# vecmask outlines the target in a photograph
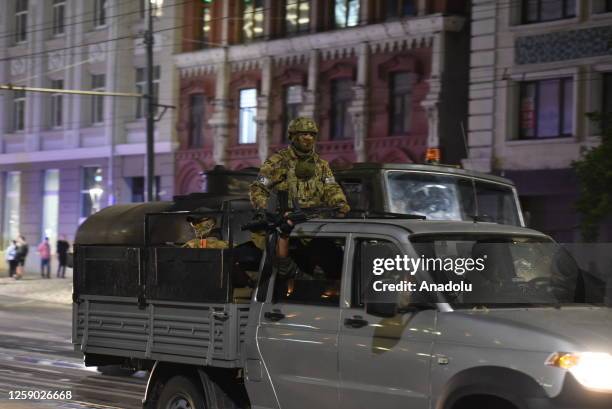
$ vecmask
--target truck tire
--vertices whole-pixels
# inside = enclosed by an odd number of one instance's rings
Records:
[[[175,376],[170,379],[163,388],[158,402],[157,409],[206,409],[204,398],[201,388],[190,379],[183,376]]]
[[[462,399],[454,405],[453,405],[452,409],[487,409],[491,408],[500,409],[519,409],[513,404],[505,399],[494,396],[488,395],[476,395],[472,396],[468,396]]]

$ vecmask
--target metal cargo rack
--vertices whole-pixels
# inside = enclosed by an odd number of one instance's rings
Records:
[[[235,208],[230,205],[219,211],[203,207],[175,211],[172,203],[119,206],[104,209],[88,219],[80,228],[75,241],[75,265],[73,304],[73,330],[72,337],[75,350],[91,356],[95,355],[136,360],[163,361],[234,368],[243,366],[245,333],[249,314],[251,288],[236,278],[236,270],[241,268],[243,259],[234,243],[249,244],[247,232],[240,232],[239,226],[251,217],[250,205],[241,200]],[[231,246],[227,249],[201,249],[183,248],[179,245],[194,237],[185,218],[194,215],[207,215],[216,217],[220,227],[219,233]],[[255,259],[248,269],[257,269],[259,262]]]

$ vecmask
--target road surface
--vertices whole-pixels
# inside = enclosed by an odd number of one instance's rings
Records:
[[[84,368],[81,354],[74,352],[71,342],[71,306],[37,300],[0,296],[0,409],[51,408],[80,409],[88,408],[97,409],[134,409],[141,408],[141,402],[146,385],[146,373],[139,372],[132,376],[115,377],[99,374],[95,368]],[[63,399],[53,399],[52,392],[57,392],[56,398],[63,392]],[[28,399],[14,399],[23,397]]]

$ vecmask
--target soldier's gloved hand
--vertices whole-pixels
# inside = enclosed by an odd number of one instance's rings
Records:
[[[277,227],[277,230],[280,236],[280,237],[285,239],[289,237],[294,227],[294,226],[293,222],[289,219],[285,218],[281,224]]]
[[[346,202],[342,202],[337,205],[338,207],[338,212],[337,216],[340,217],[344,217],[348,214],[350,210],[350,206]]]
[[[293,226],[294,225],[299,224],[304,222],[308,219],[306,215],[302,210],[297,210],[299,211],[296,211],[285,214],[285,218],[290,221],[291,221]]]

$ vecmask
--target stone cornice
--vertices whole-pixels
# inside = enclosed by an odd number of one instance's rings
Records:
[[[231,65],[232,71],[259,68],[262,58],[270,55],[276,64],[283,64],[293,61],[303,61],[311,50],[316,49],[321,51],[323,60],[328,59],[355,55],[357,46],[361,43],[369,42],[374,52],[397,51],[412,48],[430,46],[432,38],[439,33],[460,31],[464,26],[465,18],[458,16],[446,16],[437,14],[421,17],[324,32],[296,37],[279,39],[248,44],[227,46],[227,60]],[[213,48],[174,55],[174,62],[183,77],[197,73],[208,73],[225,60],[224,48]]]

